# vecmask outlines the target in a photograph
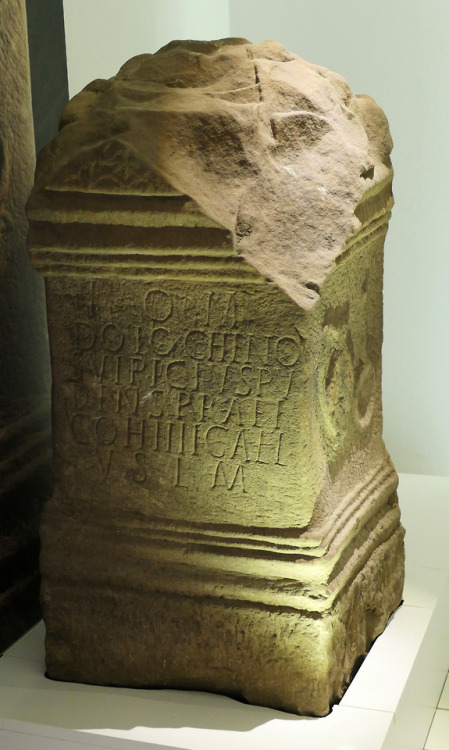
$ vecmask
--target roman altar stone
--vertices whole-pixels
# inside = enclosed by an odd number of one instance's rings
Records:
[[[230,39],[211,42],[172,42],[157,53],[133,57],[112,80],[95,80],[67,105],[59,134],[41,153],[29,208],[31,257],[46,282],[53,376],[55,490],[42,522],[42,596],[47,634],[47,674],[54,679],[118,685],[211,690],[295,713],[324,715],[341,696],[353,672],[401,600],[403,577],[403,535],[396,495],[397,477],[382,440],[381,375],[383,245],[392,204],[391,140],[384,114],[368,96],[353,96],[344,78],[288,52],[278,43]]]

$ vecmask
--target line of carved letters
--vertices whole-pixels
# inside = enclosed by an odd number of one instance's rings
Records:
[[[171,487],[186,487],[197,479],[196,460],[202,476],[207,472],[209,487],[246,492],[245,479],[249,466],[270,469],[287,466],[292,442],[284,428],[287,401],[294,391],[302,349],[302,336],[295,327],[275,335],[249,332],[241,323],[245,314],[245,307],[234,293],[215,295],[219,301],[215,307],[213,292],[198,300],[197,315],[190,313],[188,329],[184,308],[180,309],[177,296],[154,288],[145,296],[143,320],[123,325],[116,321],[103,323],[90,319],[76,321],[71,328],[72,353],[71,366],[64,388],[66,410],[73,441],[97,454],[97,470],[103,478],[108,477],[115,462],[128,453],[127,477],[144,486],[155,469],[169,474]]]

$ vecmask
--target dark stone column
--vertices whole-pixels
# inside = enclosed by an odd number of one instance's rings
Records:
[[[60,115],[68,99],[68,91],[63,6],[62,0],[26,0],[26,4],[30,65],[30,72],[36,152],[57,132]]]
[[[41,509],[51,490],[50,397],[50,373],[46,327],[44,287],[29,261],[26,245],[28,227],[24,210],[33,180],[35,152],[28,52],[26,6],[29,12],[28,23],[31,53],[31,74],[37,149],[56,133],[59,113],[67,97],[67,85],[61,0],[34,0],[25,4],[25,0],[2,0],[0,7],[0,195],[0,560],[0,653],[40,618],[39,593],[39,550],[38,531]]]

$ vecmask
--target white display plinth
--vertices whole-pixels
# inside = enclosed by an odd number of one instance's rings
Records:
[[[303,750],[416,750],[423,747],[449,664],[449,546],[446,541],[449,522],[449,478],[414,475],[400,475],[400,502],[406,534],[406,580],[404,603],[392,618],[385,632],[378,638],[339,705],[334,707],[330,715],[323,718],[303,718],[273,710],[244,704],[223,696],[185,691],[108,688],[50,681],[44,677],[44,629],[41,623],[4,654],[0,661],[0,748],[7,750],[86,750],[90,748],[109,748],[117,750],[166,750],[170,748],[193,750]]]

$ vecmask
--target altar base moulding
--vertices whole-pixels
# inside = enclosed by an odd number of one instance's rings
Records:
[[[381,438],[382,249],[392,204],[389,130],[383,113],[368,96],[354,97],[342,77],[306,62],[272,41],[256,45],[236,39],[208,43],[174,42],[153,55],[142,55],[127,62],[114,79],[92,82],[65,109],[60,133],[41,153],[29,208],[31,257],[46,280],[54,385],[54,494],[46,509],[42,529],[42,583],[48,677],[99,684],[211,690],[295,713],[322,715],[340,698],[354,670],[401,600],[403,577],[403,539],[396,494],[397,478]]]

